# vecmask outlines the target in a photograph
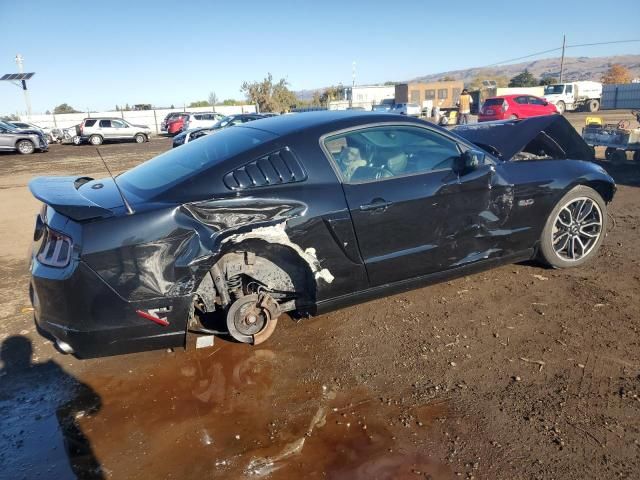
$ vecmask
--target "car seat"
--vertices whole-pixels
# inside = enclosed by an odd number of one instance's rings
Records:
[[[345,180],[350,180],[356,169],[367,165],[367,163],[361,156],[359,148],[353,147],[343,146],[339,154],[337,159]]]

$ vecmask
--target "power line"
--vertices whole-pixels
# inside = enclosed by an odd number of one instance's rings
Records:
[[[513,58],[488,65],[484,67],[474,67],[477,68],[486,68],[525,59],[544,54],[562,50],[562,47],[558,47],[551,49],[542,51],[519,57]],[[630,43],[635,43],[640,42],[640,39],[631,39],[629,40],[621,40],[601,42],[590,43],[570,45],[566,45],[565,49],[589,46],[607,45],[611,44]]]

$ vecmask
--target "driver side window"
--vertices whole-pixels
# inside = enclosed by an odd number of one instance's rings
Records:
[[[425,128],[406,126],[383,126],[358,130],[327,137],[324,141],[325,149],[329,152],[345,183],[361,183],[452,168],[454,159],[460,155],[461,151],[456,142],[441,134]]]

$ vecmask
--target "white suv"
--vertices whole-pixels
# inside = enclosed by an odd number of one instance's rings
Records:
[[[393,113],[405,115],[410,116],[420,116],[421,110],[419,105],[414,103],[399,103],[394,105],[389,111],[389,113]]]
[[[186,131],[190,129],[199,128],[209,128],[214,126],[218,121],[224,117],[224,116],[218,113],[212,112],[204,112],[200,113],[193,113],[189,114],[185,119],[184,124],[182,131]]]

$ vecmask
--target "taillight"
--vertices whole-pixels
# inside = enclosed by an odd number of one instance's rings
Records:
[[[37,234],[43,237],[36,259],[41,263],[48,266],[63,268],[69,264],[72,250],[72,243],[71,238],[51,229],[47,226],[43,224],[43,230]]]

